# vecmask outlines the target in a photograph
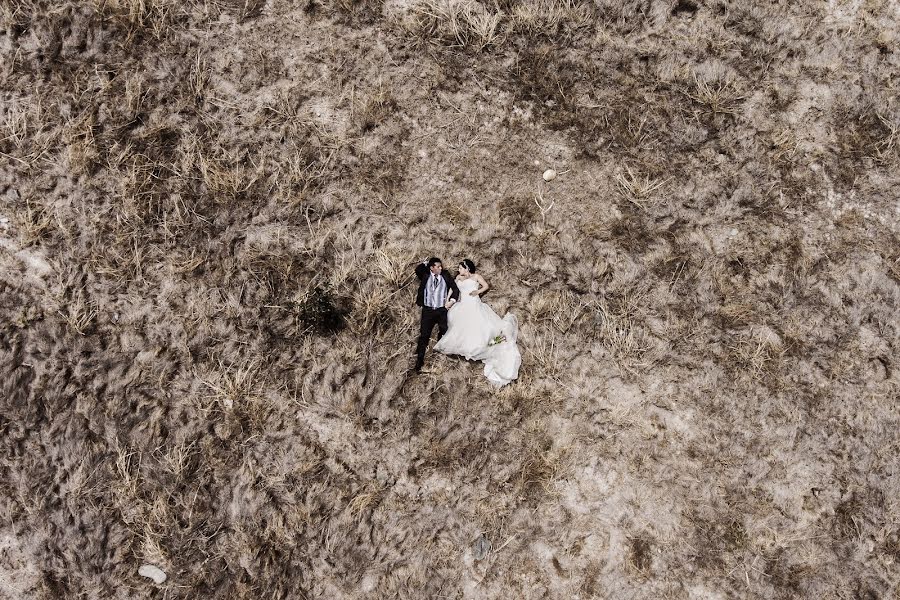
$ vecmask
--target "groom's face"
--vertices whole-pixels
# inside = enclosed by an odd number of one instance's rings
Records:
[[[439,275],[441,273],[442,269],[442,264],[439,262],[431,266],[430,269],[431,273],[435,275]]]

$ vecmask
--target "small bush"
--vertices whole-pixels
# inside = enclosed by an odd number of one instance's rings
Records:
[[[349,312],[343,301],[334,297],[331,292],[320,287],[316,287],[296,304],[297,314],[298,319],[318,333],[327,335],[336,333],[344,329],[346,325],[346,317]]]

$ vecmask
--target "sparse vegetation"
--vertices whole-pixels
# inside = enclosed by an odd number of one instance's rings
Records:
[[[483,4],[473,0],[419,0],[405,17],[404,26],[406,30],[424,43],[436,42],[452,48],[471,48],[477,51],[482,51],[498,43],[502,38],[501,20],[503,16],[498,12],[492,11]]]
[[[900,157],[896,33],[900,24],[884,4],[575,0],[314,0],[298,4],[274,0],[13,0],[0,7],[0,595],[12,598],[617,598],[621,597],[888,598],[900,586],[896,400],[900,375],[900,233],[896,197]],[[409,374],[418,323],[413,265],[434,254],[452,271],[461,258],[472,257],[492,286],[484,300],[520,321],[521,377],[499,392],[484,382],[478,364],[429,354],[427,374]],[[159,566],[169,578],[159,586],[137,573],[144,562]]]

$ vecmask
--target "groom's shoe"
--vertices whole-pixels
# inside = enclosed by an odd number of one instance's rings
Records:
[[[414,370],[417,374],[421,373],[424,365],[423,363],[419,363],[417,362],[414,367]]]

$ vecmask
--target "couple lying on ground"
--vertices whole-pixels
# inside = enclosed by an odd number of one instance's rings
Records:
[[[456,279],[443,270],[441,259],[432,258],[416,266],[416,274],[420,281],[416,302],[422,309],[420,333],[417,347],[416,372],[420,372],[423,366],[426,349],[434,327],[438,325],[438,341],[433,348],[445,354],[462,356],[468,360],[484,361],[484,374],[493,385],[501,387],[517,378],[522,358],[516,344],[518,325],[514,315],[508,314],[502,319],[479,297],[490,288],[484,278],[476,272],[476,266],[472,260],[466,259],[459,263]]]

